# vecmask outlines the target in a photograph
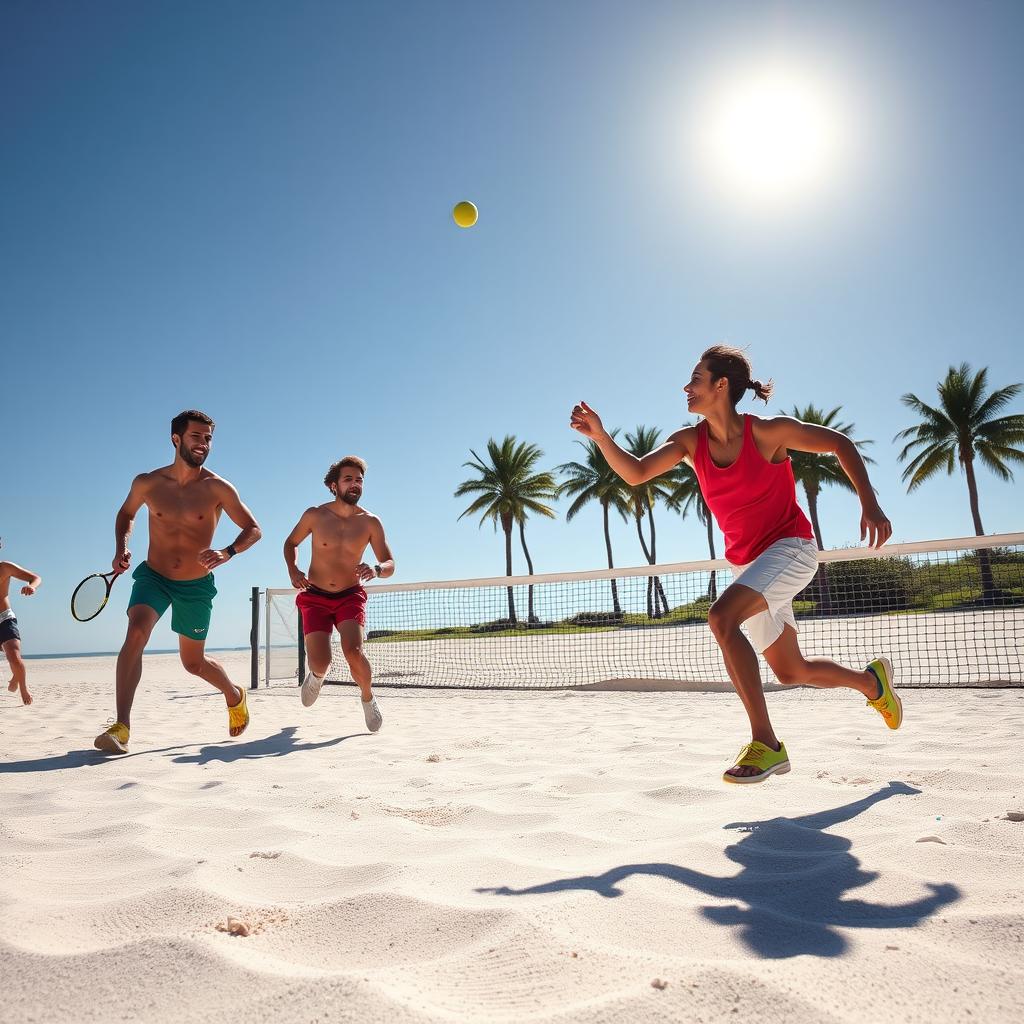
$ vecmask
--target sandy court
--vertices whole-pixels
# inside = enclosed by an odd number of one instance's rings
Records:
[[[535,1021],[1005,1021],[1024,1011],[1024,820],[1024,788],[1019,763],[1022,690],[907,690],[905,729],[893,734],[855,695],[801,691],[771,692],[768,703],[795,765],[791,774],[755,787],[726,787],[718,778],[746,736],[739,699],[728,693],[379,691],[385,728],[367,735],[354,689],[329,687],[313,709],[302,710],[295,690],[283,686],[250,694],[253,723],[240,740],[229,740],[223,701],[184,673],[173,656],[150,656],[136,705],[130,756],[105,760],[90,745],[112,712],[112,657],[29,663],[34,707],[0,703],[0,963],[4,1024],[33,1021]],[[248,679],[248,655],[226,656],[236,680]],[[245,936],[227,932],[229,917],[244,923]]]

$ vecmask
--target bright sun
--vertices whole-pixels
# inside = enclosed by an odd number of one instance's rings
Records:
[[[700,148],[715,182],[731,195],[760,202],[795,198],[826,183],[840,161],[840,105],[825,83],[788,66],[767,66],[722,80],[712,91],[700,115]]]

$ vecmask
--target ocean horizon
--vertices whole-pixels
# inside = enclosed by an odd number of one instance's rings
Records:
[[[82,652],[65,652],[30,654],[22,654],[23,660],[38,660],[62,658],[86,658],[110,656],[115,656],[120,652],[116,650],[108,651]],[[242,651],[250,650],[249,645],[229,647],[218,647],[206,648],[210,653],[217,652]],[[146,649],[143,655],[162,654],[178,654],[178,648],[169,649]]]

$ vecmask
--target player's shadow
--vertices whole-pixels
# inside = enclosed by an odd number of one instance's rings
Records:
[[[321,749],[334,746],[357,736],[371,735],[367,732],[351,734],[320,742],[298,742],[296,738],[297,726],[284,727],[277,734],[249,741],[231,741],[203,746],[194,754],[182,754],[172,758],[174,763],[203,765],[212,762],[230,763],[241,760],[254,760],[273,757],[280,757],[299,752]]]
[[[505,886],[475,890],[498,895],[526,895],[588,889],[609,899],[625,894],[620,885],[632,875],[650,875],[674,881],[720,899],[737,901],[729,906],[703,906],[701,913],[711,921],[740,928],[740,938],[753,952],[764,958],[786,958],[800,955],[837,956],[845,952],[849,943],[836,928],[880,928],[911,927],[962,897],[956,885],[926,883],[929,894],[909,903],[890,904],[847,898],[845,894],[878,879],[879,873],[862,869],[848,839],[823,831],[858,815],[880,801],[899,795],[921,792],[901,782],[890,782],[888,786],[859,800],[829,810],[793,818],[780,817],[754,822],[734,822],[723,827],[744,833],[744,837],[725,849],[726,855],[741,867],[738,873],[722,878],[670,863],[626,864],[599,875],[567,878],[520,889]]]
[[[68,751],[64,754],[17,761],[0,762],[0,774],[6,774],[56,771],[86,767],[94,767],[116,761],[121,762],[149,754],[167,753],[187,749],[189,745],[177,745],[165,748],[141,750],[122,755],[111,755],[92,748]]]

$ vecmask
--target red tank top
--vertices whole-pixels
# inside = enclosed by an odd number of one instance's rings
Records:
[[[735,565],[747,565],[777,540],[794,537],[813,540],[811,524],[796,501],[796,486],[790,458],[775,464],[762,457],[753,436],[751,417],[745,414],[743,440],[739,456],[729,467],[718,467],[710,455],[706,420],[698,424],[694,469],[706,503],[724,534],[726,559]]]

